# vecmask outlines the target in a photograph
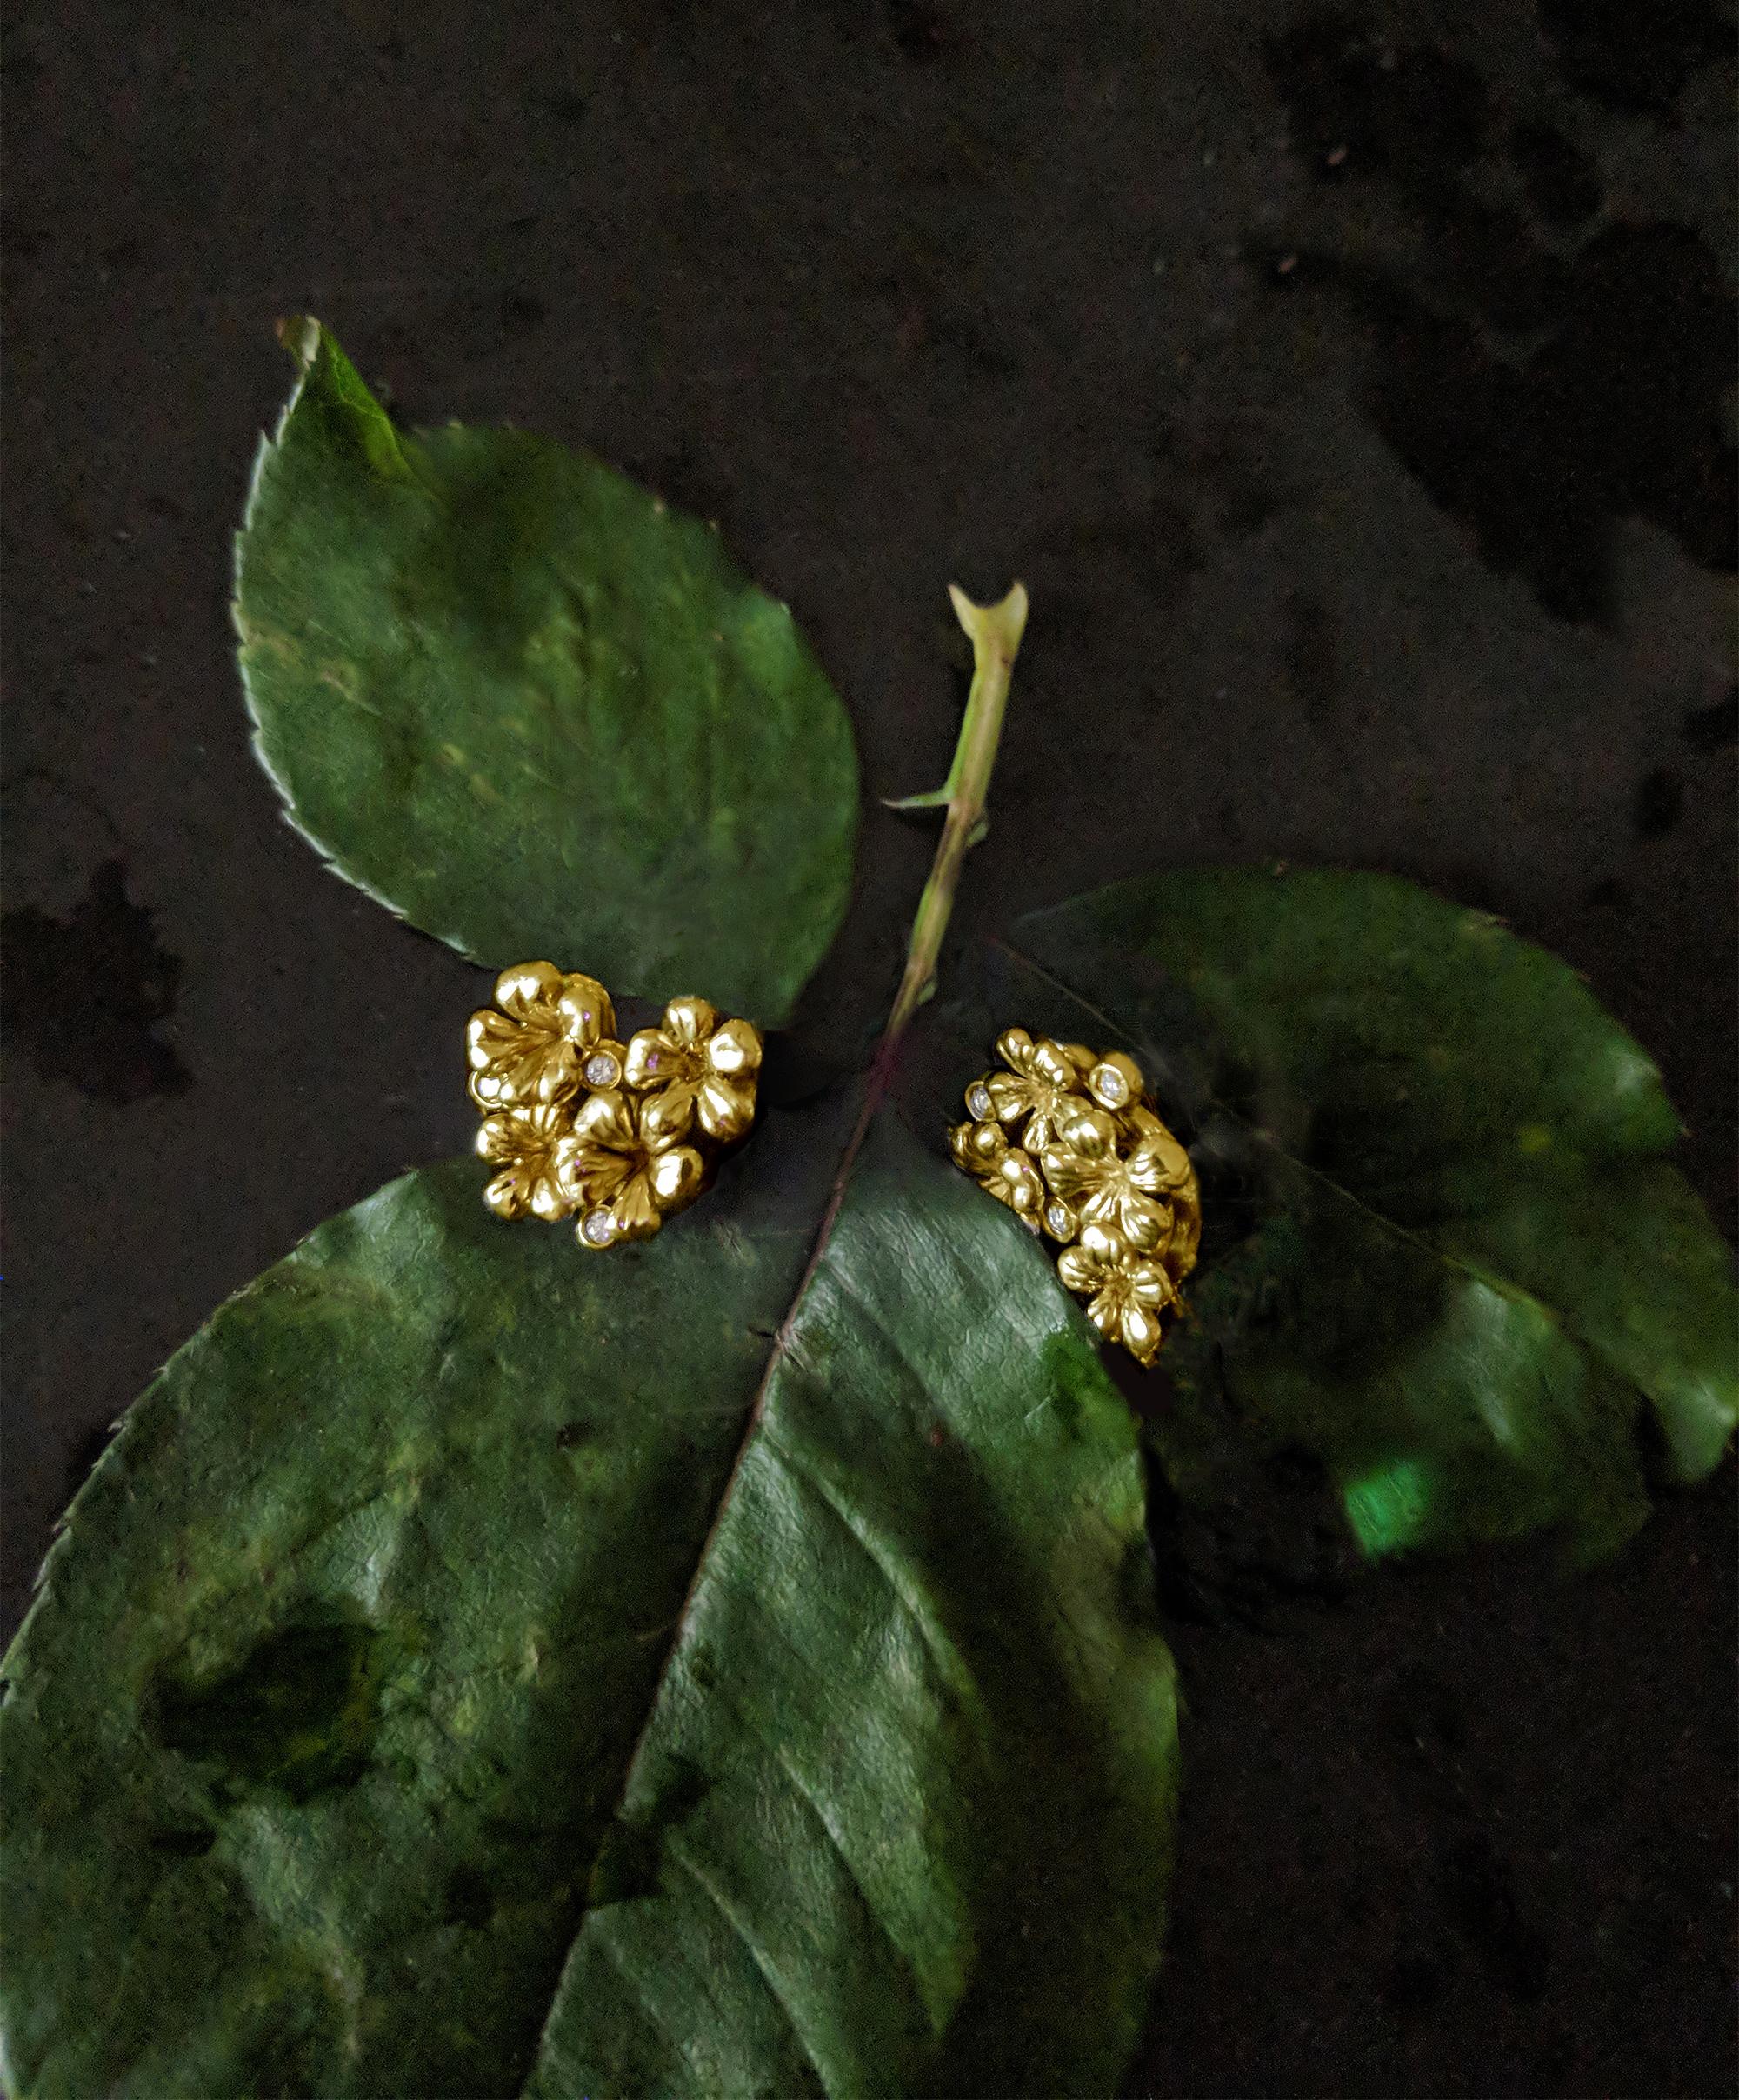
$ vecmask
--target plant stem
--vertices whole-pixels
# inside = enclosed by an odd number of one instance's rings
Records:
[[[956,585],[949,593],[959,622],[973,644],[975,669],[958,741],[945,786],[939,796],[915,797],[909,806],[946,800],[947,813],[934,862],[914,919],[906,967],[882,1041],[880,1061],[885,1063],[916,1011],[933,992],[941,947],[949,924],[966,854],[983,834],[986,806],[1015,663],[1029,608],[1026,590],[1017,581],[1001,602],[987,608],[975,605]]]

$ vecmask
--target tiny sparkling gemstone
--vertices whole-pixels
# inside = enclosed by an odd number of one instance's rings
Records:
[[[607,1089],[614,1086],[621,1076],[617,1059],[607,1053],[598,1052],[590,1057],[583,1066],[583,1077],[589,1084],[596,1089]],[[603,1213],[595,1213],[594,1217],[601,1217]]]
[[[989,1119],[993,1110],[993,1103],[987,1087],[979,1082],[969,1089],[967,1097],[967,1105],[972,1116],[978,1120]]]
[[[589,1243],[596,1247],[606,1246],[614,1236],[614,1226],[609,1212],[600,1210],[590,1213],[583,1221],[581,1230]]]
[[[1129,1090],[1123,1077],[1114,1070],[1107,1070],[1101,1077],[1101,1089],[1104,1097],[1112,1103],[1121,1103],[1128,1098]]]
[[[1046,1209],[1045,1222],[1055,1237],[1064,1239],[1068,1235],[1072,1223],[1069,1214],[1064,1207],[1058,1203],[1052,1203]]]

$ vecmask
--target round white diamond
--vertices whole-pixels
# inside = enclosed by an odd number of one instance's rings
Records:
[[[1129,1097],[1129,1089],[1126,1080],[1115,1068],[1108,1067],[1102,1070],[1100,1077],[1100,1090],[1103,1097],[1114,1104],[1122,1104]]]
[[[598,1209],[587,1215],[583,1222],[581,1229],[583,1237],[590,1246],[601,1248],[609,1244],[614,1236],[615,1229],[613,1222],[608,1211]]]
[[[974,1084],[968,1091],[967,1104],[969,1112],[977,1120],[988,1120],[992,1117],[994,1105],[987,1087],[981,1082]]]
[[[1054,1236],[1061,1239],[1068,1237],[1072,1223],[1070,1214],[1062,1204],[1054,1203],[1046,1209],[1045,1222]]]
[[[612,1054],[595,1051],[587,1060],[583,1069],[584,1080],[593,1088],[602,1090],[614,1087],[621,1077],[619,1063]]]

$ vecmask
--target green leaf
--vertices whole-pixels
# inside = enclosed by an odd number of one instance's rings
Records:
[[[306,320],[287,331],[304,369],[273,439],[262,445],[238,545],[236,620],[257,750],[295,823],[345,877],[416,925],[491,968],[544,956],[650,1000],[695,990],[770,1026],[781,1023],[832,939],[848,898],[857,810],[856,755],[845,712],[786,609],[755,590],[724,555],[716,533],[589,457],[515,430],[442,429],[410,435],[392,424],[327,330]]]
[[[806,1273],[837,1149],[810,1117],[776,1114],[706,1203],[643,1248],[589,1257],[566,1231],[495,1223],[470,1162],[415,1173],[326,1226],[218,1313],[140,1400],[74,1505],[11,1657],[0,1729],[7,1945],[0,2037],[17,2100],[211,2096],[504,2097],[1088,2094],[1109,2090],[1134,2038],[1157,1956],[1175,1785],[1173,1672],[1156,1627],[1135,1430],[1039,1245],[883,1111],[850,1168]]]
[[[1049,1026],[1129,1042],[1157,1076],[1163,1103],[1194,1126],[1209,1236],[1190,1296],[1194,1315],[1167,1346],[1170,1387],[1151,1432],[1175,1487],[1189,1502],[1229,1506],[1252,1456],[1303,1450],[1324,1462],[1359,1543],[1370,1554],[1558,1529],[1583,1556],[1616,1546],[1646,1513],[1649,1453],[1672,1480],[1699,1480],[1717,1464],[1739,1413],[1735,1301],[1729,1254],[1670,1157],[1681,1132],[1655,1066],[1569,968],[1495,922],[1396,879],[1355,873],[1181,873],[1123,883],[1023,921],[1007,950],[1009,1014],[1049,1011]]]

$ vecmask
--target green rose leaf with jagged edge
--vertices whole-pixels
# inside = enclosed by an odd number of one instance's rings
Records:
[[[1008,1011],[1043,1016],[1057,1031],[1121,1042],[1147,1061],[1166,1107],[1189,1132],[1203,1183],[1206,1239],[1189,1304],[1162,1359],[1169,1386],[1149,1417],[1149,1438],[1173,1490],[1187,1505],[1231,1511],[1249,1486],[1252,1460],[1300,1451],[1320,1462],[1365,1553],[1461,1545],[1550,1529],[1582,1559],[1610,1551],[1647,1514],[1650,1478],[1694,1483],[1716,1466],[1739,1415],[1739,1324],[1729,1252],[1672,1157],[1682,1132],[1655,1065],[1568,967],[1483,913],[1456,907],[1403,880],[1363,873],[1182,872],[1127,882],[1024,919],[998,949],[996,974]]]
[[[961,610],[979,660],[947,804],[943,841],[863,1105],[776,1110],[702,1208],[644,1247],[588,1258],[566,1235],[489,1218],[471,1162],[416,1172],[329,1224],[223,1310],[142,1397],[74,1505],[11,1656],[0,1726],[0,1860],[9,1918],[0,2067],[17,2096],[416,2096],[1095,2094],[1115,2084],[1157,1963],[1176,1777],[1173,1673],[1156,1625],[1134,1426],[1043,1248],[907,1131],[887,1098],[896,1046],[930,984],[963,854],[979,826],[1025,599]],[[1678,1133],[1652,1067],[1562,967],[1475,916],[1382,878],[1229,873],[1130,883],[1029,921],[1000,952],[1008,1017],[1142,1053],[1203,1170],[1209,1236],[1153,1438],[1178,1495],[1211,1504],[1256,1452],[1303,1448],[1323,1462],[1370,1551],[1561,1527],[1589,1550],[1622,1537],[1644,1507],[1638,1423],[1652,1419],[1667,1472],[1706,1473],[1734,1420],[1726,1253],[1666,1156]],[[237,617],[263,752],[309,836],[402,914],[491,963],[543,951],[649,994],[693,987],[776,1021],[826,945],[847,887],[854,782],[849,730],[785,617],[725,568],[711,539],[600,467],[516,434],[396,432],[323,332],[303,326],[304,380],[261,465],[241,547]]]
[[[1136,2036],[1160,1953],[1176,1788],[1175,1686],[1156,1611],[1136,1427],[1040,1245],[907,1130],[887,1099],[895,1047],[929,980],[964,843],[978,819],[1024,606],[1020,592],[989,614],[962,607],[980,657],[944,842],[883,1050],[859,1100],[763,1115],[762,1130],[703,1206],[644,1246],[589,1257],[565,1230],[505,1226],[485,1212],[475,1162],[416,1172],[327,1225],[219,1312],[138,1402],[74,1504],[11,1656],[0,1727],[0,1868],[9,1905],[0,2051],[17,2100],[106,2093],[203,2100],[270,2091],[337,2100],[597,2100],[598,2096],[1087,2095],[1110,2091]]]
[[[472,1162],[419,1170],[329,1223],[221,1310],[143,1396],[73,1506],[12,1657],[0,1726],[8,1955],[0,2001],[6,2076],[17,2100],[293,2094],[372,2100],[669,2096],[1107,2093],[1136,2037],[1159,1950],[1176,1777],[1172,1670],[1156,1623],[1133,1421],[1036,1242],[883,1110],[856,1152],[807,1274],[840,1143],[836,1114],[777,1112],[704,1206],[643,1249],[588,1257],[566,1231],[502,1225],[484,1211]]]
[[[855,750],[845,710],[785,608],[755,589],[728,558],[714,530],[590,457],[528,432],[452,425],[411,434],[390,420],[327,330],[305,319],[283,330],[303,370],[274,437],[261,447],[237,551],[236,624],[258,751],[295,824],[340,872],[410,922],[491,968],[546,955],[650,1000],[695,989],[768,1026],[781,1023],[836,931],[850,892],[858,798]]]

